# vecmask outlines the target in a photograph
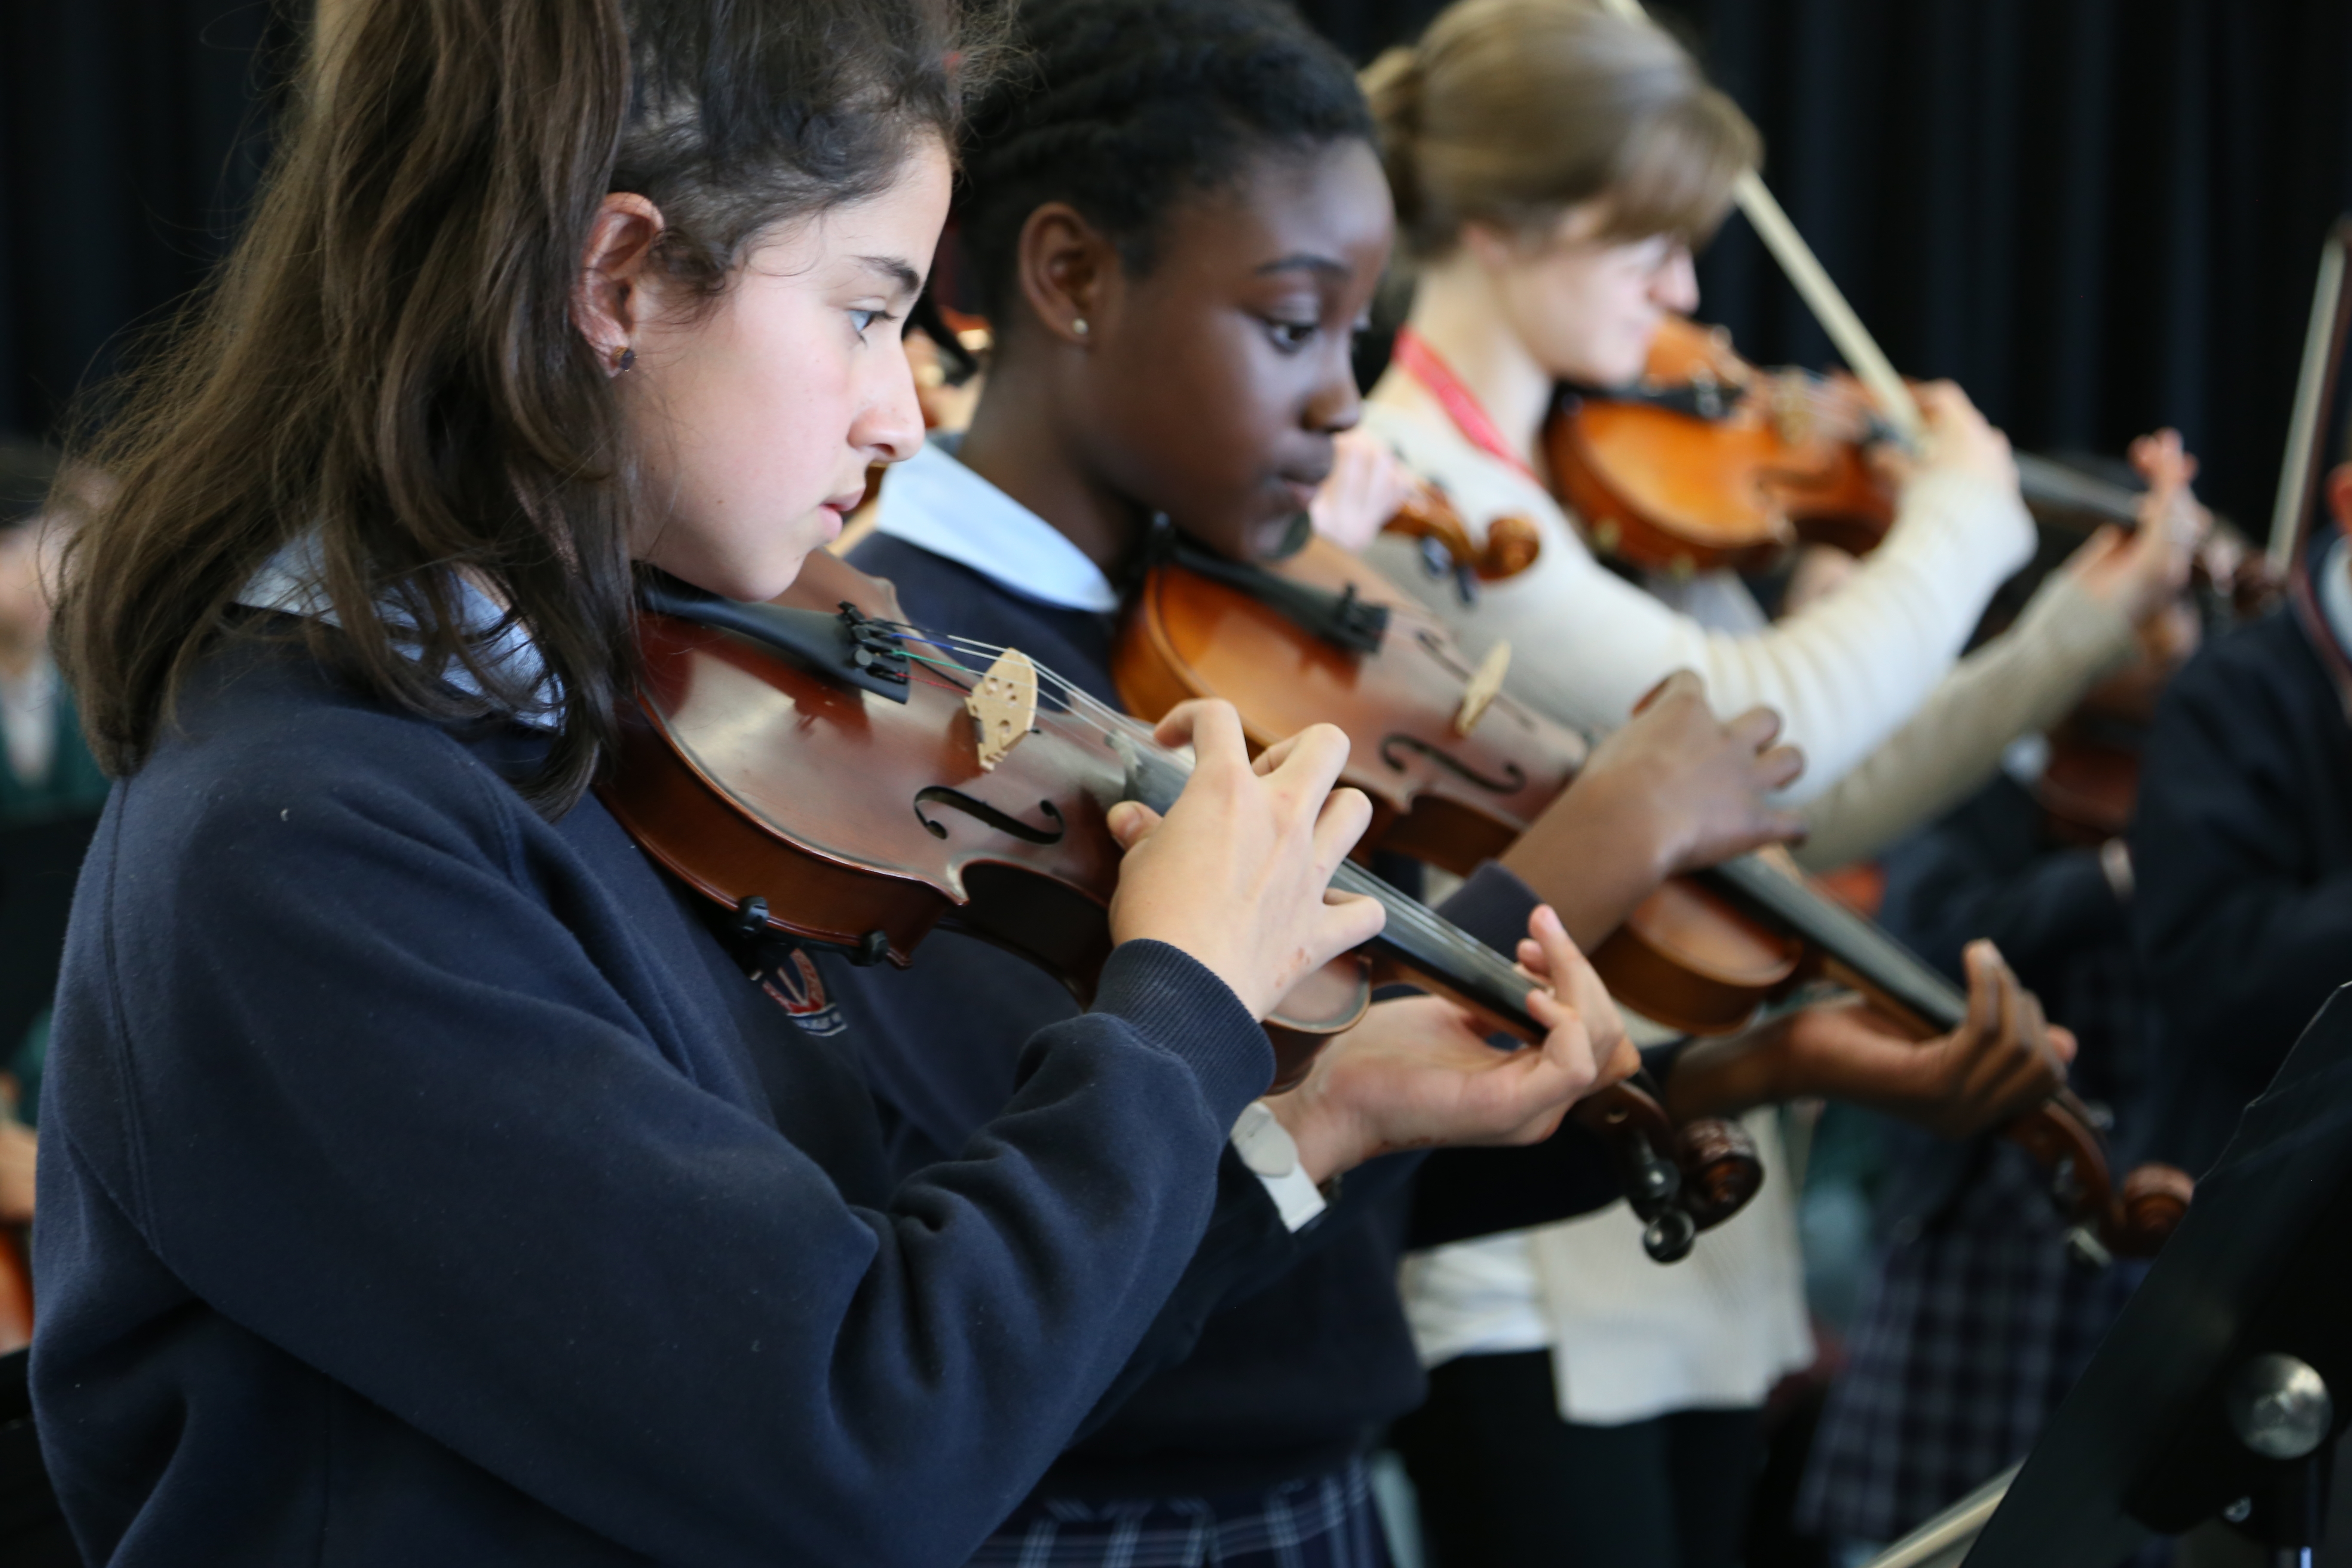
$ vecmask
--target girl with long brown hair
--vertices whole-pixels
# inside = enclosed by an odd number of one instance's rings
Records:
[[[61,645],[115,790],[81,883],[61,985],[44,1125],[34,1387],[51,1477],[92,1563],[960,1562],[1047,1468],[1171,1300],[1217,1204],[1229,1132],[1272,1072],[1260,1019],[1299,973],[1370,935],[1378,911],[1324,893],[1369,812],[1336,778],[1345,739],[1321,729],[1253,765],[1229,708],[1192,711],[1198,772],[1164,820],[1122,805],[1113,825],[1129,850],[1096,1006],[1033,1037],[1012,1102],[957,1152],[898,1173],[836,1013],[777,1007],[588,791],[632,675],[632,583],[642,566],[744,600],[780,594],[856,502],[869,465],[908,456],[922,432],[898,334],[945,216],[957,107],[988,50],[932,0],[375,0],[338,21],[252,227],[93,460],[120,488],[71,548]],[[1577,1015],[1542,993],[1548,1103],[1517,1108],[1548,1125],[1595,1070]]]

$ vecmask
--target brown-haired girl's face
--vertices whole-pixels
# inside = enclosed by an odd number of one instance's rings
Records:
[[[1571,206],[1548,233],[1535,237],[1507,234],[1482,224],[1468,226],[1464,244],[1486,273],[1502,312],[1530,357],[1557,379],[1595,387],[1617,386],[1639,379],[1658,330],[1669,313],[1686,314],[1696,308],[1698,295],[1691,251],[1682,241],[1663,234],[1632,241],[1601,237],[1608,216],[1601,202]]]
[[[1165,216],[1155,236],[1152,266],[1139,277],[1121,272],[1097,304],[1074,416],[1087,423],[1082,443],[1107,482],[1218,552],[1241,559],[1272,554],[1333,464],[1332,436],[1356,423],[1362,410],[1349,353],[1390,252],[1394,217],[1385,180],[1370,147],[1352,140],[1309,150],[1268,152],[1252,160],[1228,187],[1188,197]]]
[[[593,241],[583,327],[610,363],[623,343],[635,353],[617,387],[647,501],[632,553],[697,585],[740,600],[771,599],[791,584],[807,555],[834,538],[862,492],[869,465],[902,460],[920,447],[924,428],[901,339],[903,322],[929,267],[947,211],[951,174],[943,145],[926,138],[890,186],[873,196],[787,226],[755,246],[724,291],[704,309],[645,266],[599,289]]]

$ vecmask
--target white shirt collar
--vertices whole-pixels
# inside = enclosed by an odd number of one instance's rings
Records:
[[[2339,646],[2352,650],[2352,539],[2340,535],[2328,547],[2318,578],[2318,602],[2323,614]]]
[[[484,662],[540,694],[531,709],[512,715],[517,722],[534,728],[555,729],[562,724],[562,692],[521,625],[508,621],[496,602],[476,584],[459,577],[462,611],[467,630],[483,643],[478,652]],[[236,602],[243,605],[340,624],[324,585],[320,539],[315,531],[308,531],[284,543],[246,584]],[[455,665],[438,672],[442,682],[470,696],[483,697],[479,684],[463,665]],[[385,605],[386,617],[395,627],[402,625],[396,607]]]
[[[929,442],[912,458],[891,468],[883,479],[875,531],[971,568],[1014,594],[1054,607],[1107,613],[1118,608],[1119,595],[1097,565],[1052,525],[959,461],[946,444]]]

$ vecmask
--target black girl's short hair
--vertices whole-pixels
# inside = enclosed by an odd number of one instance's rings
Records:
[[[167,725],[175,695],[205,647],[250,627],[233,609],[240,590],[278,550],[304,535],[338,625],[311,620],[301,632],[318,657],[386,702],[448,721],[558,704],[558,739],[527,795],[551,815],[578,801],[617,731],[617,701],[635,672],[629,538],[644,507],[608,374],[572,321],[572,295],[590,225],[609,192],[644,194],[666,217],[656,258],[706,300],[723,289],[763,231],[883,190],[928,136],[953,143],[960,101],[986,52],[958,0],[355,0],[334,8],[257,212],[218,275],[132,386],[127,411],[79,457],[118,486],[70,545],[58,636],[97,757],[113,773],[136,770]],[[534,641],[545,678],[527,691],[489,655],[499,636],[465,624],[463,578],[486,587]]]
[[[1228,185],[1250,158],[1272,146],[1310,149],[1350,138],[1376,141],[1371,116],[1349,63],[1280,0],[1025,0],[1014,16],[1010,53],[1017,62],[967,107],[956,210],[963,253],[992,316],[1004,314],[1019,234],[1029,215],[1046,202],[1066,201],[1113,240],[1130,272],[1149,270],[1160,221],[1181,197]]]

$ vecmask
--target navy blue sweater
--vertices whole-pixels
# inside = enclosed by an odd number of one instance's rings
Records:
[[[1426,1388],[1394,1283],[1402,1245],[1446,1240],[1590,1212],[1619,1194],[1600,1145],[1575,1122],[1536,1149],[1390,1156],[1347,1173],[1337,1205],[1277,1251],[1226,1274],[1234,1283],[1222,1306],[1188,1294],[1186,1331],[1200,1336],[1189,1358],[1141,1377],[1130,1398],[1055,1467],[1040,1494],[1109,1499],[1249,1492],[1332,1469],[1363,1451],[1391,1420],[1419,1405]],[[905,1112],[903,1158],[916,1163],[958,1143],[1009,1091],[1017,1041],[1074,1009],[1068,996],[1041,973],[978,942],[939,932],[909,973],[833,965],[826,971],[845,1013],[859,1025],[866,1068],[882,1098]],[[1102,700],[1118,705],[1108,674],[1115,624],[1109,616],[1049,607],[1009,592],[983,575],[889,536],[874,536],[852,554],[856,565],[894,583],[908,616],[926,628],[1018,648]],[[1449,918],[1507,952],[1523,933],[1535,897],[1500,868],[1487,867],[1444,908]]]
[[[2071,1087],[2116,1115],[2110,1141],[2120,1165],[2134,1163],[2150,1138],[2148,1040],[2152,1010],[2131,943],[2126,906],[2111,887],[2094,849],[2055,842],[2038,800],[2005,774],[1889,853],[1882,924],[1957,983],[1965,984],[1962,951],[1973,939],[1990,938],[2054,1019],[2074,1030],[2081,1049],[2068,1074]],[[1996,1132],[1957,1142],[1885,1119],[1885,1177],[1876,1205],[1878,1226],[1888,1234],[1916,1234],[1958,1215],[1962,1199],[1997,1165],[2008,1167],[1997,1190],[2031,1199],[2030,1223],[2050,1225],[2053,1215],[2024,1151]],[[1983,1222],[2013,1228],[2019,1217],[1990,1202],[1978,1209]]]
[[[1131,942],[1112,956],[1095,1012],[1045,1027],[1022,1051],[1010,1101],[947,1163],[897,1175],[848,1035],[820,1039],[744,979],[698,915],[593,800],[551,826],[530,812],[492,763],[515,733],[471,742],[333,689],[298,654],[245,651],[215,657],[152,761],[116,790],[79,885],[58,1011],[40,1171],[35,1393],[50,1472],[93,1564],[912,1563],[959,1562],[1031,1487],[1136,1351],[1210,1226],[1228,1129],[1272,1071],[1263,1034],[1222,983],[1174,948]]]
[[[2200,1172],[2217,1159],[2244,1106],[2265,1088],[2307,1022],[2336,987],[2352,978],[2352,726],[2298,619],[2282,612],[2210,644],[2175,679],[2161,703],[2147,746],[2130,841],[2137,884],[2132,927],[2160,1013],[2159,1073],[2167,1100],[2155,1152]]]

